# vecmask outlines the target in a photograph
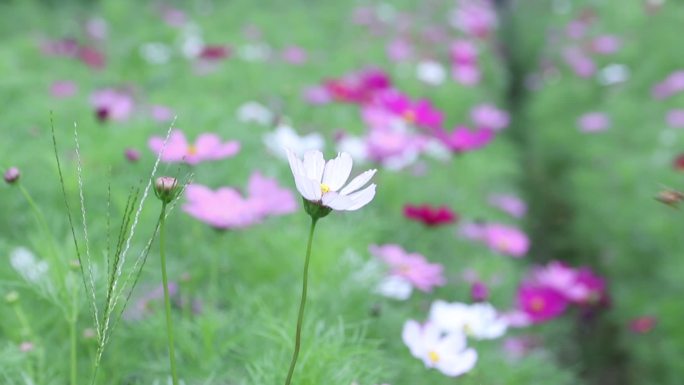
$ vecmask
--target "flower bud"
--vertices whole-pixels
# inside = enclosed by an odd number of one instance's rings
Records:
[[[125,157],[129,162],[133,163],[137,162],[140,158],[140,152],[137,150],[133,148],[127,148],[124,153]]]
[[[180,192],[180,187],[176,178],[165,176],[161,176],[163,177],[158,177],[155,181],[155,193],[157,197],[165,203],[168,203],[172,201],[177,197]]]
[[[663,190],[654,198],[662,203],[672,207],[677,207],[680,202],[684,199],[684,193],[674,190]]]
[[[4,174],[4,179],[6,183],[11,184],[15,183],[19,178],[20,177],[20,173],[19,169],[15,167],[10,167]]]

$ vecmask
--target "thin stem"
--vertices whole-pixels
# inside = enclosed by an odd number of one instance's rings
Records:
[[[302,294],[299,309],[296,331],[295,342],[295,346],[290,366],[286,380],[284,385],[289,385],[293,375],[300,349],[301,341],[301,335],[308,288],[308,274],[311,250],[314,232],[317,221],[317,219],[312,217],[312,219],[306,253],[303,275]]]
[[[160,242],[160,248],[161,268],[163,285],[166,319],[170,367],[173,385],[179,385],[176,367],[173,329],[173,325],[171,315],[171,309],[167,275],[166,266],[166,257],[164,249],[165,233],[165,215],[167,203],[163,202],[159,221],[160,225],[160,232],[159,236]]]
[[[70,385],[77,385],[78,364],[77,357],[77,332],[78,310],[78,292],[74,286],[73,289],[73,295],[72,300],[73,312],[72,316],[69,320],[70,326]]]

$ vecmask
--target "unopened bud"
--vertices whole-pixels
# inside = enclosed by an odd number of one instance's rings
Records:
[[[180,192],[180,187],[176,178],[165,176],[161,176],[163,177],[158,177],[155,181],[155,193],[157,197],[165,203],[168,203],[174,200]]]
[[[19,178],[20,177],[20,173],[19,169],[15,167],[10,167],[4,174],[4,179],[6,183],[11,184],[15,183]]]
[[[140,158],[140,153],[138,150],[131,148],[127,148],[124,153],[126,158],[129,162],[133,163],[137,162]]]
[[[684,199],[684,193],[674,190],[663,190],[654,198],[658,201],[672,207],[677,207],[680,202]]]

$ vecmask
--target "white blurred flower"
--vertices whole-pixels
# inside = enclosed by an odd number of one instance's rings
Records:
[[[187,24],[183,30],[183,34],[180,40],[181,51],[186,58],[191,59],[197,57],[203,48],[204,46],[204,41],[202,37],[202,33],[201,29],[198,25],[194,24]]]
[[[366,142],[363,138],[355,136],[346,135],[337,142],[336,148],[338,152],[345,152],[351,155],[353,160],[358,163],[366,163],[369,159],[368,155],[368,151]]]
[[[375,197],[376,185],[372,184],[363,188],[378,170],[372,169],[362,173],[346,184],[352,169],[353,161],[350,155],[346,153],[340,153],[337,157],[326,162],[321,152],[313,150],[305,152],[303,162],[293,152],[288,149],[287,154],[290,167],[294,177],[297,189],[306,200],[320,206],[334,210],[355,211],[366,205]]]
[[[461,303],[449,303],[439,300],[432,303],[430,311],[429,321],[436,327],[443,332],[450,333],[464,333],[470,337],[477,339],[493,339],[501,337],[506,331],[507,327],[507,322],[501,317],[497,313],[493,306],[487,303],[480,303],[469,305]]]
[[[386,297],[398,300],[407,300],[411,296],[413,287],[409,281],[399,276],[393,275],[384,278],[377,286],[375,292]]]
[[[599,71],[598,75],[597,75],[599,83],[607,86],[622,83],[628,80],[630,76],[629,68],[625,65],[621,64],[610,64]]]
[[[44,261],[37,259],[31,251],[23,247],[17,247],[10,254],[10,264],[23,278],[30,282],[36,283],[42,280],[46,275],[48,268],[48,263]]]
[[[413,356],[422,360],[426,367],[437,369],[447,376],[454,377],[464,374],[471,370],[475,365],[477,361],[477,352],[473,349],[466,346],[466,336],[462,333],[452,333],[444,335],[437,327],[430,323],[422,325],[413,320],[409,320],[404,325],[402,333],[403,342],[408,346]]]
[[[250,101],[243,104],[238,108],[237,113],[238,120],[244,123],[254,122],[263,125],[267,125],[271,123],[273,118],[273,114],[268,108],[263,105],[259,103],[254,101]]]
[[[143,44],[140,48],[140,54],[143,59],[147,62],[151,64],[166,64],[170,60],[171,54],[171,49],[166,45],[162,43],[158,42],[151,42]]]
[[[280,124],[274,131],[263,136],[263,141],[270,152],[285,159],[288,157],[285,149],[289,149],[299,156],[303,155],[306,151],[313,150],[323,150],[325,143],[323,138],[320,134],[314,133],[300,137],[290,125]]]
[[[246,44],[240,47],[239,48],[237,53],[240,58],[246,61],[251,62],[261,62],[265,61],[270,57],[272,50],[267,44],[263,43],[257,43],[253,44]]]
[[[447,76],[447,72],[443,65],[435,61],[428,60],[419,62],[416,68],[416,77],[421,81],[427,84],[435,86],[442,84],[445,80]]]

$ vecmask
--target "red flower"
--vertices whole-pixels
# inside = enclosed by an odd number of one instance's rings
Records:
[[[216,45],[208,45],[203,47],[199,54],[200,58],[205,60],[214,61],[225,59],[229,56],[231,52],[229,48],[224,46]]]
[[[684,153],[682,153],[675,158],[673,162],[673,167],[678,171],[684,171]]]
[[[436,226],[455,222],[459,218],[452,210],[445,206],[435,207],[426,204],[418,206],[408,204],[404,206],[404,216],[409,219],[421,222],[427,226]]]
[[[631,320],[629,323],[629,329],[633,332],[639,334],[644,334],[649,332],[653,330],[656,325],[657,321],[656,317],[650,316],[642,316]]]

